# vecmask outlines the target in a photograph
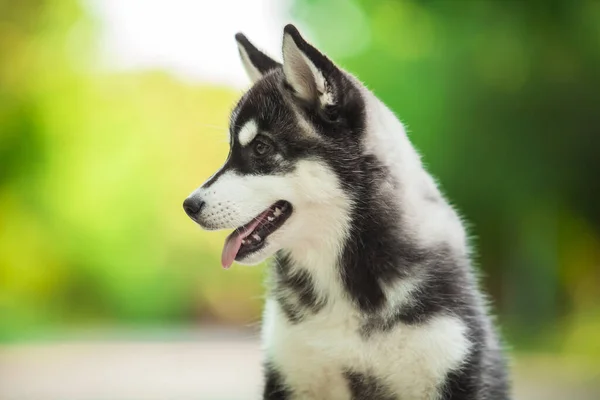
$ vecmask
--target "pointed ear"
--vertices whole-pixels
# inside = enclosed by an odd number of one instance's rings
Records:
[[[296,96],[308,102],[317,103],[321,106],[334,105],[338,102],[337,96],[336,83],[342,72],[325,56],[314,47],[304,40],[298,31],[293,25],[289,24],[284,28],[283,49],[283,68],[286,81],[293,90]]]
[[[282,65],[259,50],[241,33],[237,33],[235,36],[237,42],[240,55],[242,62],[247,74],[250,78],[252,82],[255,82],[270,70],[280,67]]]

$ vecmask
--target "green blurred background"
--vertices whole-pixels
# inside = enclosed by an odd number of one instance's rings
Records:
[[[4,347],[65,337],[73,331],[133,327],[137,330],[176,327],[246,327],[260,321],[264,267],[220,270],[219,255],[225,233],[204,233],[182,213],[182,200],[222,163],[227,153],[226,131],[229,112],[242,90],[219,81],[183,79],[167,68],[114,69],[99,63],[106,21],[86,3],[75,0],[0,0],[0,341]],[[299,0],[280,6],[282,25],[270,34],[279,40],[284,22],[295,21],[322,50],[368,85],[405,123],[425,161],[470,227],[483,286],[491,294],[501,329],[514,354],[544,354],[598,371],[600,360],[600,48],[600,1],[333,1]],[[232,36],[225,51],[238,57]],[[205,2],[201,11],[210,16],[212,2]],[[202,36],[192,41],[213,40]],[[139,2],[140,16],[146,7]]]

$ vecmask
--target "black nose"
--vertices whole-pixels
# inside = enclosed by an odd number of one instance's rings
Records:
[[[190,218],[195,218],[201,210],[205,203],[205,202],[198,198],[193,197],[189,197],[185,199],[183,203],[183,207],[188,216],[192,217]]]

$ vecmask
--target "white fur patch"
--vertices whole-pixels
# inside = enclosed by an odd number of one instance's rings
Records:
[[[247,145],[255,138],[258,133],[258,126],[255,120],[248,120],[242,127],[239,131],[238,138],[239,143],[243,146]]]
[[[350,398],[343,373],[347,368],[376,376],[394,393],[405,399],[436,399],[448,371],[459,368],[469,351],[471,344],[467,336],[467,328],[458,318],[441,315],[433,318],[425,324],[413,326],[398,324],[393,330],[374,334],[368,341],[360,336],[360,318],[354,308],[342,301],[338,301],[302,323],[293,325],[288,322],[284,313],[273,300],[268,300],[265,308],[263,330],[263,346],[268,358],[276,364],[293,387],[306,388],[306,398],[346,400]]]

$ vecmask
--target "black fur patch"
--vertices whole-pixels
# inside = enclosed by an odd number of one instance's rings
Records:
[[[297,269],[292,272],[292,262],[289,256],[283,252],[279,252],[276,257],[271,274],[273,279],[273,296],[277,301],[291,323],[298,323],[304,319],[307,315],[316,314],[326,305],[327,300],[318,296],[314,288],[313,280],[310,274],[304,269]]]
[[[426,267],[430,272],[423,282],[419,285],[418,292],[411,303],[398,311],[397,317],[399,321],[408,324],[417,324],[426,322],[431,317],[440,313],[445,313],[459,316],[466,320],[476,312],[474,308],[474,300],[471,295],[463,292],[468,283],[467,279],[458,271],[462,271],[464,267],[452,262],[452,256],[447,254],[446,259],[436,260]]]
[[[396,400],[398,397],[382,382],[373,375],[359,373],[352,371],[346,371],[344,374],[347,380],[351,395],[351,400]]]
[[[486,332],[480,324],[473,324],[469,331],[469,338],[472,343],[472,349],[467,358],[457,370],[448,373],[443,386],[441,400],[476,400],[483,399],[510,400],[510,391],[507,378],[505,361],[499,351],[495,351],[485,348]]]
[[[426,258],[413,266],[425,272],[416,273],[422,277],[422,280],[412,294],[410,300],[407,304],[403,304],[393,311],[392,316],[384,319],[378,315],[370,315],[362,327],[361,333],[366,338],[375,332],[384,332],[392,329],[399,323],[412,325],[425,323],[433,316],[440,314],[456,315],[468,324],[480,321],[476,304],[476,300],[469,291],[464,290],[472,284],[470,277],[465,272],[468,266],[466,260],[458,261],[448,248],[440,248],[438,251],[430,250],[427,254]]]
[[[447,375],[441,398],[443,400],[476,400],[480,398],[479,394],[481,390],[481,383],[477,363],[478,365],[477,359],[474,355],[462,366],[460,370],[453,371]],[[503,399],[499,397],[492,397],[495,399]]]
[[[432,250],[418,248],[401,229],[403,216],[397,211],[397,206],[392,198],[388,199],[381,195],[381,185],[389,179],[388,171],[372,156],[364,155],[356,158],[356,162],[339,165],[329,162],[343,185],[348,188],[347,192],[352,194],[356,205],[353,211],[350,236],[345,244],[341,262],[341,277],[346,289],[363,312],[372,314],[385,304],[385,296],[382,284],[390,284],[399,279],[409,276],[413,267],[422,263],[432,256]]]
[[[270,363],[266,363],[264,368],[265,380],[265,385],[263,393],[263,400],[290,400],[292,397],[292,391],[285,383],[284,379],[280,372]]]

